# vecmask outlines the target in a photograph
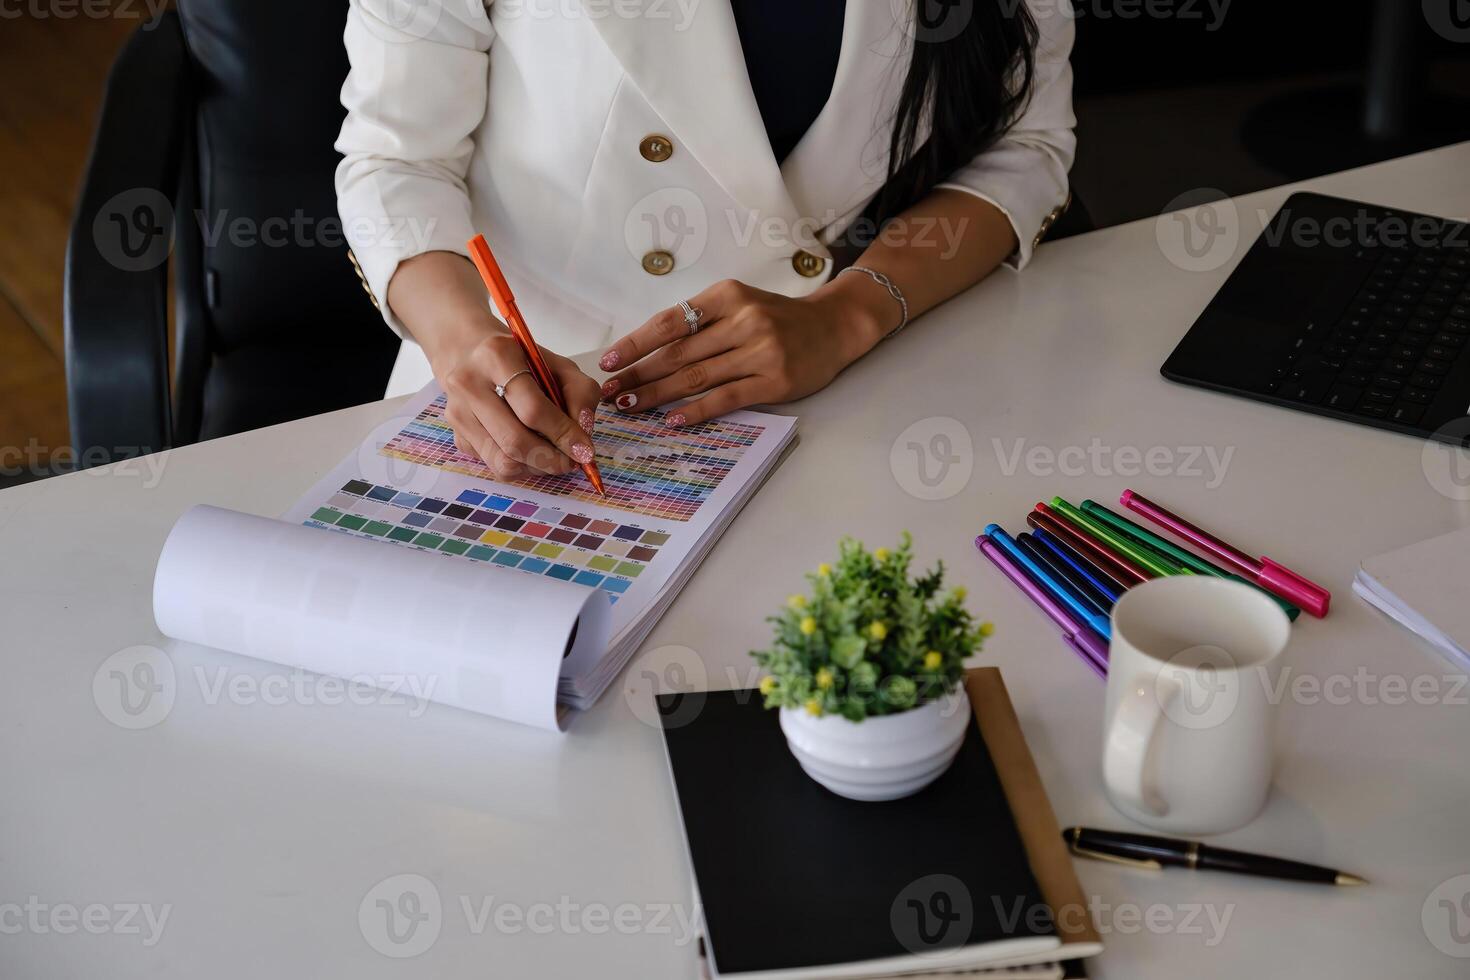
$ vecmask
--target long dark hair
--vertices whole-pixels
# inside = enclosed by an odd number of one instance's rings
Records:
[[[1039,29],[1024,0],[914,0],[913,58],[898,101],[893,123],[887,181],[869,211],[880,225],[926,196],[938,183],[997,141],[1024,110],[1033,86]],[[937,23],[927,23],[925,9],[937,3],[941,9]],[[921,125],[927,121],[930,133],[922,145],[916,145]]]

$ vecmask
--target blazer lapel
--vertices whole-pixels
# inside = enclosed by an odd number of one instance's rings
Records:
[[[689,152],[737,202],[760,213],[789,217],[795,213],[769,142],[750,83],[730,0],[620,0],[588,14],[609,48],[645,98],[668,125],[676,145]]]
[[[855,214],[882,186],[887,176],[890,126],[911,56],[913,41],[901,18],[909,5],[888,0],[847,0],[843,40],[832,92],[820,115],[782,165],[783,180],[799,212],[829,226]]]

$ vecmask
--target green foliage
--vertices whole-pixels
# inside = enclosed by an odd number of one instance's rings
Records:
[[[861,543],[846,537],[839,543],[839,560],[807,575],[811,593],[791,596],[780,614],[767,618],[775,627],[772,647],[751,654],[771,674],[760,684],[766,707],[800,707],[815,715],[836,714],[854,720],[901,712],[955,690],[964,675],[964,660],[978,652],[992,629],[989,623],[976,624],[964,607],[964,589],[943,590],[943,563],[918,578],[909,578],[913,542],[906,532],[898,549],[879,548],[870,554]]]

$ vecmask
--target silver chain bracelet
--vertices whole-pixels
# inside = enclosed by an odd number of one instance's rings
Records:
[[[847,273],[854,272],[863,273],[885,288],[892,297],[900,305],[902,316],[900,323],[881,338],[885,340],[894,336],[904,329],[909,324],[909,308],[905,297],[900,289],[884,274],[864,266],[852,265],[838,272],[838,277]]]

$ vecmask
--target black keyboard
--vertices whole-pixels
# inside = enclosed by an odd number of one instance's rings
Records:
[[[1294,401],[1315,404],[1372,419],[1387,419],[1409,425],[1417,424],[1457,361],[1465,355],[1470,334],[1470,251],[1449,222],[1435,245],[1397,244],[1389,247],[1371,231],[1365,242],[1365,254],[1376,254],[1374,264],[1347,309],[1335,324],[1307,323],[1262,390]]]

